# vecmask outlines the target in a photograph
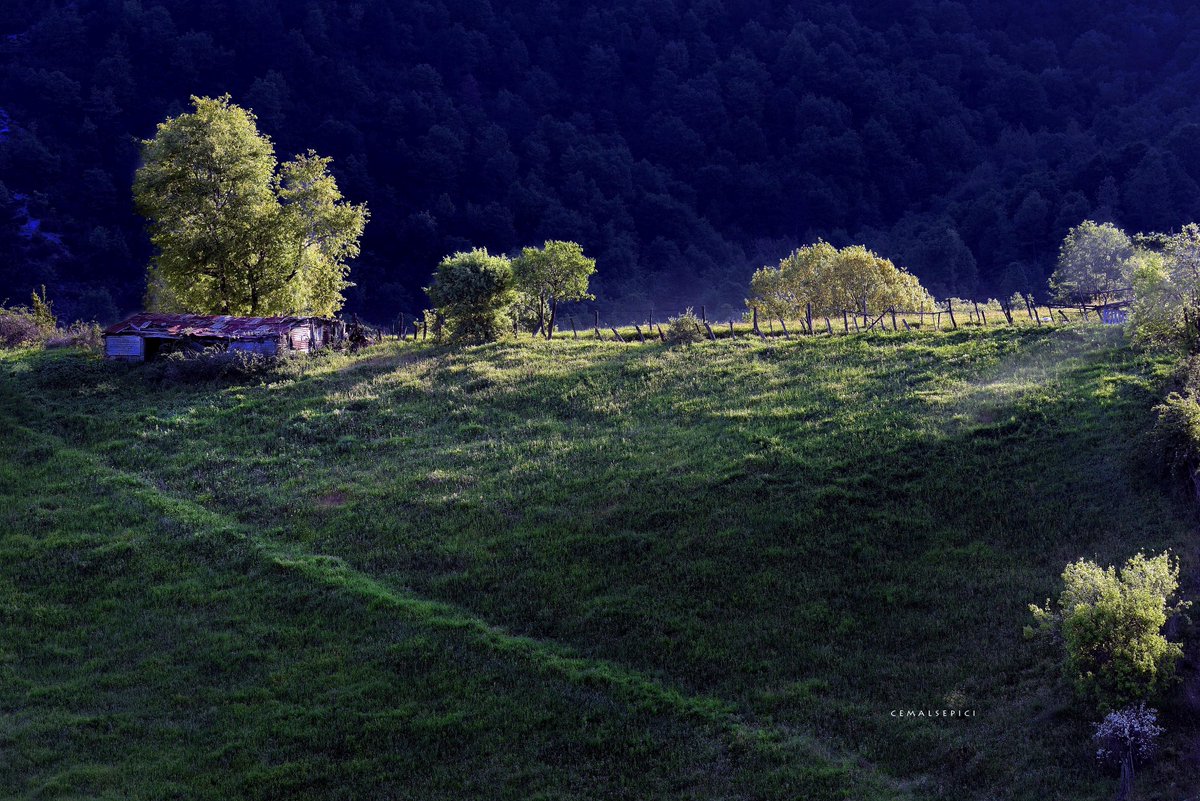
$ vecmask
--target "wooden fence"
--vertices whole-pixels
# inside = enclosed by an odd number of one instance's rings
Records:
[[[710,320],[703,304],[695,309],[700,335],[711,340],[742,337],[781,338],[846,335],[881,331],[956,330],[960,328],[1058,325],[1068,323],[1102,323],[1102,311],[1113,305],[1051,306],[1025,302],[1023,309],[993,302],[984,304],[969,302],[911,311],[888,308],[876,313],[844,310],[831,315],[815,313],[809,305],[801,317],[770,316],[754,308],[740,319]],[[593,310],[590,317],[567,315],[556,325],[554,336],[627,342],[667,341],[663,323],[655,319],[653,310],[643,319],[621,324],[602,319],[600,310]],[[393,328],[393,334],[402,340],[428,340],[429,333],[426,315],[401,314]],[[535,339],[541,332],[532,332],[528,336]]]

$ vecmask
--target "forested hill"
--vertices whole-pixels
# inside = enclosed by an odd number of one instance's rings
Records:
[[[1042,288],[1064,229],[1086,217],[1109,218],[1132,230],[1169,228],[1200,216],[1200,9],[1190,2],[1038,1],[780,3],[767,0],[555,0],[512,4],[473,0],[309,0],[84,0],[74,3],[7,0],[0,10],[0,295],[20,302],[34,285],[46,283],[65,314],[108,317],[138,305],[149,246],[129,198],[138,145],[165,116],[184,110],[189,94],[230,94],[253,109],[283,156],[311,147],[331,157],[345,195],[372,208],[350,307],[378,320],[422,304],[420,292],[439,256],[472,243],[503,251],[551,237],[578,240],[599,262],[599,293],[611,303],[738,303],[750,270],[813,238],[861,239],[910,268],[936,293],[969,296]]]

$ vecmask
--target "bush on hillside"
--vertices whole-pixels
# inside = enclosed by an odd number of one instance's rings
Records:
[[[40,325],[29,309],[21,307],[0,308],[0,346],[7,348],[13,348],[39,344],[44,341],[48,334]]]
[[[508,258],[489,254],[485,247],[465,252],[459,252],[442,259],[435,273],[433,283],[425,290],[436,307],[439,327],[431,330],[440,337],[444,331],[450,340],[458,342],[479,343],[496,340],[511,327],[509,310],[515,299],[513,269]]]
[[[1102,568],[1091,560],[1080,560],[1067,566],[1062,575],[1064,588],[1054,611],[1048,599],[1044,607],[1029,606],[1040,627],[1060,635],[1065,651],[1064,670],[1080,697],[1103,713],[1141,702],[1160,694],[1172,681],[1176,663],[1182,655],[1182,646],[1166,639],[1161,630],[1169,617],[1189,605],[1185,602],[1171,603],[1178,588],[1178,563],[1165,553],[1149,558],[1138,552],[1120,569]]]
[[[1195,479],[1197,468],[1200,464],[1200,356],[1193,356],[1182,363],[1176,378],[1178,389],[1170,393],[1155,409],[1157,416],[1155,434],[1164,452],[1167,464],[1174,471],[1183,471]]]
[[[47,298],[45,287],[39,292],[32,292],[30,306],[0,306],[0,347],[7,348],[42,346],[50,348],[63,347],[79,347],[97,352],[102,349],[102,330],[94,323],[76,322],[64,329],[59,327],[51,302]]]
[[[671,345],[687,345],[701,341],[705,338],[705,334],[702,323],[690,307],[686,311],[677,316],[669,318],[665,334],[666,342]]]
[[[103,350],[103,330],[98,324],[77,321],[64,329],[60,329],[52,336],[45,341],[45,347],[50,348],[76,347],[98,353]]]
[[[211,347],[198,351],[177,351],[166,355],[150,364],[163,383],[200,383],[218,381],[241,381],[261,378],[270,374],[276,369],[278,360],[267,356],[240,351],[229,351],[222,348]]]

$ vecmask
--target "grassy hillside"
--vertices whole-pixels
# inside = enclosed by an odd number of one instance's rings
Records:
[[[0,795],[54,798],[462,798],[1107,798],[1114,786],[1091,766],[1088,723],[1059,682],[1053,654],[1021,638],[1029,603],[1055,593],[1063,564],[1082,555],[1119,562],[1136,550],[1174,547],[1194,574],[1193,512],[1162,478],[1146,432],[1169,365],[1129,349],[1111,329],[1046,327],[701,344],[687,349],[575,341],[509,343],[456,352],[409,343],[295,364],[252,384],[168,382],[157,367],[115,365],[66,351],[6,354],[0,367]],[[1165,758],[1137,780],[1148,798],[1170,798],[1199,780],[1187,724],[1171,719]],[[891,710],[974,709],[965,719],[896,719]]]

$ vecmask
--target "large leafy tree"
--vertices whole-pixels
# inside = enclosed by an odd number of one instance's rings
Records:
[[[1191,223],[1183,226],[1177,233],[1139,235],[1139,243],[1144,247],[1133,256],[1133,318],[1135,334],[1145,341],[1184,341],[1194,349],[1200,341],[1200,225]]]
[[[208,313],[263,315],[295,313],[333,314],[343,305],[343,290],[349,286],[347,261],[358,254],[360,238],[368,218],[366,207],[345,202],[328,170],[330,160],[310,152],[280,166],[269,138],[258,131],[253,113],[232,103],[228,95],[218,98],[192,98],[193,111],[160,123],[154,138],[143,141],[143,162],[133,182],[135,203],[147,220],[156,252],[149,269],[147,300],[151,308]]]
[[[550,240],[545,242],[542,248],[526,247],[513,263],[514,276],[519,290],[532,300],[537,312],[538,328],[547,339],[552,338],[559,303],[593,298],[588,292],[590,276],[596,271],[596,261],[585,256],[581,246],[575,242]]]
[[[867,310],[881,312],[886,309],[913,310],[933,301],[916,277],[865,247],[859,245],[838,249],[823,240],[814,244],[794,250],[775,267],[763,267],[754,274],[751,283],[751,296],[746,303],[775,316],[798,315],[805,312],[809,303],[817,313],[832,314],[848,311],[858,313]]]
[[[1056,270],[1050,278],[1050,286],[1059,300],[1068,303],[1090,302],[1107,303],[1129,288],[1132,276],[1133,243],[1125,233],[1111,223],[1097,223],[1087,220],[1069,231],[1061,246]]]

